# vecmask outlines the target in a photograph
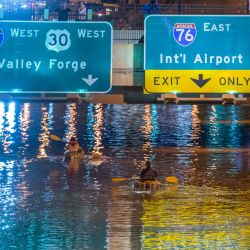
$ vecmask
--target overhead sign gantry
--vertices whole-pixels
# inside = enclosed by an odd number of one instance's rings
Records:
[[[172,92],[181,93],[228,93],[226,92],[250,93],[250,16],[190,16],[180,15],[176,16],[172,15],[153,15],[147,17],[145,21],[145,37],[144,58],[145,80],[145,91],[152,93],[168,93]]]
[[[73,93],[103,93],[108,92],[111,88],[112,48],[112,26],[106,22],[35,22],[13,21],[0,21],[0,92],[20,92]]]

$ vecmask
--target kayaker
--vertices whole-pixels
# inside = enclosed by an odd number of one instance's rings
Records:
[[[82,148],[80,147],[76,138],[75,137],[71,137],[70,141],[67,143],[66,148],[68,151],[69,152],[82,152]]]
[[[102,153],[101,152],[97,150],[93,150],[92,153],[92,159],[95,160],[100,160],[102,156]]]
[[[152,181],[156,180],[157,176],[157,174],[156,170],[151,167],[151,163],[150,161],[146,161],[146,166],[141,172],[140,177],[142,181]]]

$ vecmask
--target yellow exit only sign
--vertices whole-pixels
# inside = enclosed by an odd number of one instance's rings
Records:
[[[167,93],[171,92],[194,93],[224,93],[229,92],[236,93],[250,93],[250,70],[145,70],[145,90],[151,93]]]

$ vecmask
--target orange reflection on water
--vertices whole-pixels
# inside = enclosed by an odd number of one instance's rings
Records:
[[[153,129],[153,125],[151,119],[151,105],[147,104],[146,106],[145,104],[145,111],[143,117],[143,119],[145,123],[142,125],[141,130],[144,135],[145,139],[145,143],[142,146],[144,150],[144,159],[143,166],[145,166],[145,162],[150,159],[152,153],[151,136]]]
[[[69,175],[70,178],[71,176],[71,178],[75,176],[77,177],[78,175],[78,173],[80,169],[80,165],[81,159],[79,158],[72,158],[67,162],[65,162],[65,166],[67,167],[67,171]]]
[[[45,158],[47,157],[46,148],[49,145],[50,139],[49,137],[51,128],[49,127],[49,123],[51,123],[50,119],[49,118],[49,112],[47,111],[47,107],[43,106],[41,108],[42,117],[41,122],[41,131],[38,139],[41,144],[39,146],[39,152],[37,156],[37,158]]]
[[[150,138],[153,128],[152,122],[151,119],[151,106],[147,104],[146,106],[145,104],[145,112],[143,118],[143,119],[145,122],[141,128],[141,129],[144,134],[144,138],[145,136],[146,141],[143,145],[143,149],[144,149],[148,152],[152,151],[151,150],[151,142]]]
[[[67,105],[67,107],[65,119],[65,123],[67,126],[66,133],[65,135],[66,141],[69,141],[71,137],[77,137],[76,122],[77,113],[76,108],[76,103],[71,103]]]
[[[95,116],[95,122],[93,126],[94,136],[94,146],[93,150],[97,152],[101,152],[100,151],[103,147],[102,141],[103,127],[103,105],[101,104],[96,104],[95,107],[95,113],[94,118]]]

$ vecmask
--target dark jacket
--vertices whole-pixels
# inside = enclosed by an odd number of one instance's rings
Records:
[[[157,172],[151,167],[146,167],[146,168],[142,170],[140,176],[142,181],[151,180],[155,180],[157,176]]]

